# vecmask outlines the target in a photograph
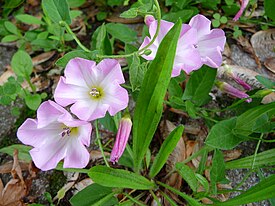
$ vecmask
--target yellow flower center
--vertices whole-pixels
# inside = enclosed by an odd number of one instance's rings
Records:
[[[91,91],[89,93],[93,99],[98,99],[102,97],[103,96],[103,92],[101,88],[97,87],[92,87]]]
[[[76,127],[68,127],[64,125],[64,127],[62,129],[61,135],[62,137],[69,136],[67,137],[73,136],[77,136],[78,132],[78,128]]]

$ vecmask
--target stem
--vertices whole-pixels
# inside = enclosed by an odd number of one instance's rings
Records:
[[[31,77],[27,76],[25,78],[27,82],[31,88],[32,92],[35,94],[36,94],[36,90],[35,86],[31,83],[30,78]]]
[[[124,58],[133,56],[135,54],[142,55],[142,53],[152,45],[156,39],[159,33],[160,29],[161,14],[161,10],[159,5],[158,0],[154,0],[154,4],[156,5],[157,10],[156,15],[158,23],[157,26],[156,32],[152,39],[149,43],[148,45],[147,45],[143,48],[135,52],[129,54],[117,55],[97,55],[97,57],[102,59],[105,58]]]
[[[259,147],[264,135],[264,133],[262,133],[259,140],[258,141],[254,154],[252,164],[251,169],[254,169],[254,165],[255,165],[256,158],[259,148]]]
[[[156,202],[158,206],[161,206],[161,204],[158,198],[154,193],[152,190],[149,190],[150,193]]]
[[[160,29],[161,14],[161,10],[159,5],[158,0],[154,0],[154,2],[157,8],[156,16],[157,18],[157,27],[156,32],[149,44],[145,46],[145,47],[138,51],[138,54],[142,54],[142,52],[143,52],[147,49],[153,44],[157,37],[159,33]]]
[[[99,134],[98,127],[98,120],[95,120],[96,137],[96,140],[98,144],[100,150],[105,163],[107,167],[110,167],[106,157],[104,153],[104,151],[102,145],[100,138],[101,140],[101,138]]]
[[[128,194],[127,193],[123,193],[125,196],[133,202],[137,204],[138,205],[142,206],[146,206],[146,205],[132,197]]]
[[[67,32],[72,35],[73,38],[80,47],[80,48],[86,52],[91,52],[91,50],[90,50],[84,46],[73,32],[69,26],[65,21],[61,21],[59,24],[62,26],[64,26]]]

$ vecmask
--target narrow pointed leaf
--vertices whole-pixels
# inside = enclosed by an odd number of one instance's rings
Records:
[[[165,140],[162,145],[155,159],[151,168],[150,167],[149,177],[153,178],[153,177],[157,175],[162,168],[166,162],[169,156],[173,151],[181,137],[184,129],[185,128],[181,125],[174,129]]]
[[[259,183],[243,193],[241,195],[237,196],[236,197],[225,202],[221,202],[217,204],[213,204],[215,205],[224,206],[230,206],[234,205],[235,206],[240,205],[244,205],[249,203],[256,202],[269,199],[270,198],[274,198],[275,196],[275,175],[271,175],[271,176],[263,180]]]
[[[109,187],[126,188],[136,189],[143,190],[148,190],[153,189],[155,188],[155,184],[144,177],[135,173],[130,172],[122,169],[115,169],[104,166],[96,166],[92,168],[91,168],[88,174],[94,182],[103,186]]]
[[[196,192],[198,187],[198,181],[196,177],[195,172],[188,166],[183,163],[176,163],[176,168],[178,172],[181,176],[188,184],[193,191]]]
[[[163,39],[159,47],[155,58],[152,62],[145,75],[141,88],[137,101],[136,108],[134,113],[133,126],[133,145],[134,159],[135,171],[139,170],[143,158],[149,146],[155,132],[157,128],[159,122],[162,115],[163,106],[163,100],[169,84],[172,71],[177,44],[182,25],[181,21],[178,21]]]

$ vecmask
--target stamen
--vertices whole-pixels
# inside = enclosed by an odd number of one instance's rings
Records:
[[[196,48],[199,46],[196,44],[192,45]]]
[[[100,93],[97,88],[92,88],[90,92],[88,93],[90,94],[94,97],[99,97],[100,95]]]
[[[63,127],[63,130],[61,134],[62,138],[63,137],[67,136],[65,135],[70,136],[71,131],[69,127],[65,127],[64,129]]]

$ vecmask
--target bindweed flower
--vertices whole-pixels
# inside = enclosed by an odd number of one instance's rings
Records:
[[[222,61],[222,57],[221,52],[223,51],[226,39],[223,30],[217,29],[210,30],[211,21],[202,15],[196,15],[191,19],[189,24],[183,24],[180,36],[178,41],[175,59],[174,62],[172,74],[172,77],[178,76],[183,69],[187,74],[193,71],[198,69],[204,64],[216,68],[221,65]],[[156,57],[157,50],[162,40],[174,24],[167,21],[161,20],[159,33],[156,39],[151,46],[147,47],[153,52],[149,55],[142,55],[142,57],[148,60],[152,60]],[[151,16],[147,16],[145,20],[146,23],[149,28],[150,38],[146,37],[141,45],[140,49],[144,48],[152,39],[156,32],[157,28],[157,21]]]
[[[32,119],[28,118],[18,129],[17,135],[20,141],[27,145],[35,147],[29,152],[36,166],[42,170],[46,171],[55,168],[60,160],[64,159],[64,168],[83,168],[88,164],[90,155],[85,146],[90,146],[90,139],[92,128],[90,123],[83,121],[74,119],[71,114],[59,105],[52,101],[46,101],[40,105],[37,111],[37,119]]]
[[[125,149],[128,139],[130,135],[132,124],[130,117],[124,117],[120,120],[119,127],[116,137],[116,140],[110,156],[110,161],[114,163],[118,162],[119,159],[122,155]]]
[[[89,121],[104,117],[107,111],[113,116],[118,112],[126,108],[128,104],[129,97],[126,89],[123,88],[119,85],[125,82],[119,63],[115,60],[111,59],[103,59],[98,65],[93,61],[80,58],[75,58],[70,60],[65,69],[65,77],[61,77],[54,94],[55,101],[63,106],[67,106],[73,104],[70,108],[71,112],[77,116],[81,120]]]
[[[247,6],[249,2],[249,0],[240,0],[241,4],[240,10],[239,10],[233,19],[235,21],[237,21],[241,16]]]
[[[244,92],[239,90],[235,88],[229,84],[225,82],[221,82],[217,81],[216,84],[220,90],[230,95],[241,99],[247,98],[250,96]],[[253,100],[251,98],[244,100],[249,103]]]

